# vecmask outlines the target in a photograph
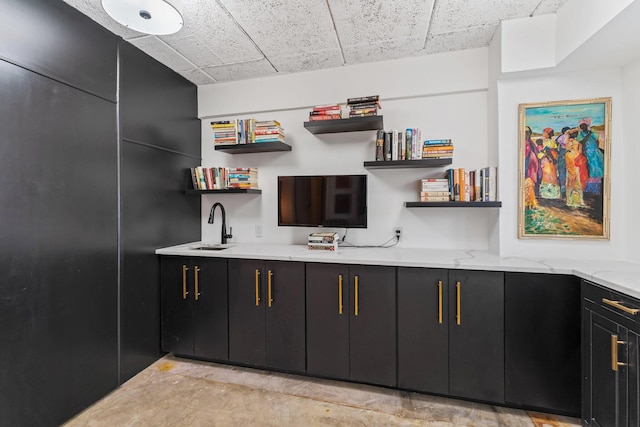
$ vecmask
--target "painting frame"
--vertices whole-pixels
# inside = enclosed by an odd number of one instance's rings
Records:
[[[611,119],[612,97],[519,104],[518,129],[518,239],[555,239],[610,240],[610,193]]]

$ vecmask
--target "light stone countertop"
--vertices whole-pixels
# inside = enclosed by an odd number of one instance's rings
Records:
[[[636,298],[640,299],[640,264],[620,261],[604,261],[589,259],[534,258],[516,257],[502,257],[485,251],[469,250],[447,250],[412,248],[354,248],[344,247],[335,252],[331,251],[309,251],[305,245],[267,244],[254,244],[230,243],[225,250],[201,250],[192,248],[206,243],[192,242],[185,244],[158,249],[154,252],[159,255],[169,255],[199,257],[213,257],[331,263],[392,266],[418,267],[539,273],[572,274]]]

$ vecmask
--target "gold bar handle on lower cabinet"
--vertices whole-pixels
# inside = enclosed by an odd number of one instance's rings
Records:
[[[603,297],[602,302],[608,305],[612,306],[625,312],[629,314],[635,315],[636,314],[640,311],[640,309],[630,308],[623,305],[621,301],[615,301],[604,298]]]
[[[272,278],[273,274],[271,270],[269,270],[268,273],[268,299],[268,307],[272,307],[273,300],[272,295]]]
[[[355,298],[354,312],[355,316],[359,316],[359,278],[357,274],[354,279],[355,284],[354,288]]]
[[[187,293],[188,295],[187,288],[187,273],[188,267],[185,265],[183,265],[182,268],[183,289],[183,299],[187,300]]]
[[[341,316],[343,313],[343,276],[339,274],[338,281],[338,306],[339,310],[338,311]]]
[[[442,302],[443,304],[442,291],[443,291],[442,286],[443,286],[442,281],[438,281],[438,318],[439,324],[443,324],[443,309]]]
[[[198,300],[200,295],[199,288],[199,273],[200,269],[197,265],[194,268],[194,298],[196,301]]]
[[[457,325],[461,325],[461,283],[458,281],[456,284],[456,308],[457,306],[456,321]]]
[[[259,294],[259,282],[260,270],[256,269],[255,272],[255,305],[258,306],[259,306],[260,299]]]
[[[611,369],[617,372],[619,366],[624,366],[627,364],[618,361],[618,345],[626,344],[626,341],[619,341],[617,335],[611,335]]]

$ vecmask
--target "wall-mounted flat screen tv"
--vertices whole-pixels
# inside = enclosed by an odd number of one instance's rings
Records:
[[[278,226],[301,226],[347,228],[367,228],[367,175],[323,175],[321,176],[278,176]]]

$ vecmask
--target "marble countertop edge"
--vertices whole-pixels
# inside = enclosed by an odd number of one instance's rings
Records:
[[[306,245],[274,244],[233,243],[223,250],[201,250],[192,248],[208,244],[204,242],[190,242],[184,244],[158,249],[154,253],[161,255],[269,260],[390,266],[407,267],[459,269],[552,274],[572,274],[595,283],[640,299],[640,264],[621,261],[587,260],[583,259],[553,259],[518,257],[502,257],[485,251],[473,250],[447,250],[416,248],[340,248],[336,251],[320,251],[307,249]]]

